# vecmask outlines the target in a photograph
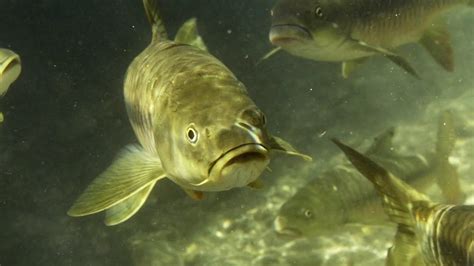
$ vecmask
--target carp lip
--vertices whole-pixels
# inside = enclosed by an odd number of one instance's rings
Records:
[[[276,25],[272,25],[269,36],[270,41],[273,45],[280,46],[285,46],[296,42],[300,42],[312,39],[312,35],[307,28],[297,24],[278,24]]]
[[[235,147],[231,149],[224,153],[211,164],[208,171],[208,176],[211,176],[215,169],[221,170],[233,164],[239,163],[243,163],[255,160],[268,160],[268,156],[269,150],[264,145],[257,143],[247,143]]]
[[[281,216],[277,216],[274,221],[273,226],[276,233],[282,236],[290,237],[293,238],[297,238],[302,236],[302,233],[298,229],[289,227],[287,225],[287,220],[286,218]]]

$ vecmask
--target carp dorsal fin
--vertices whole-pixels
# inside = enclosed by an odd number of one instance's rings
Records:
[[[179,28],[175,36],[175,42],[191,45],[201,49],[201,50],[208,51],[207,47],[198,32],[197,27],[197,23],[196,18],[190,18]]]
[[[167,32],[165,27],[162,21],[157,5],[156,0],[143,0],[143,3],[146,15],[150,24],[152,28],[152,42],[167,40],[168,38]]]
[[[412,75],[418,79],[421,79],[417,72],[416,71],[406,59],[390,50],[386,49],[382,47],[376,46],[371,45],[365,42],[361,41],[353,40],[363,49],[380,54],[384,56],[403,69],[407,72]]]
[[[425,205],[429,206],[431,203],[425,195],[420,193],[400,179],[396,177],[379,165],[367,157],[348,146],[333,138],[333,141],[343,152],[356,169],[370,181],[381,195],[383,199],[383,205],[385,212],[390,218],[391,221],[403,226],[413,232],[415,220],[414,222],[412,215],[412,209],[414,205]]]
[[[439,23],[437,24],[433,24],[423,35],[419,42],[430,54],[435,60],[439,64],[446,70],[452,72],[454,69],[453,49],[451,45],[451,40],[449,32],[445,25]]]
[[[113,225],[124,221],[133,215],[142,205],[149,193],[151,189],[158,180],[164,178],[165,174],[159,158],[148,153],[141,147],[137,145],[130,145],[123,150],[109,168],[108,168],[91,183],[68,211],[68,215],[75,217],[89,215],[105,210],[111,209],[106,220],[107,225]],[[117,206],[117,208],[112,207]]]
[[[368,155],[383,155],[388,154],[393,152],[393,138],[395,134],[395,127],[392,126],[387,129],[374,138],[373,144],[371,145],[365,154]]]

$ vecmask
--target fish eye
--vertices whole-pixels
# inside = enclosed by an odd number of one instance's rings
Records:
[[[303,212],[303,215],[304,213],[305,217],[310,218],[312,217],[312,213],[311,210],[307,209],[306,208]]]
[[[323,12],[321,7],[319,6],[315,8],[314,12],[316,16],[321,17],[323,16]]]
[[[198,132],[192,127],[188,127],[186,135],[188,140],[191,144],[195,144],[198,140]]]

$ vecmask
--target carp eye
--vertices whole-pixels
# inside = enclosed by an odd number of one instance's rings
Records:
[[[320,8],[319,6],[315,8],[314,12],[317,17],[321,17],[323,16],[323,12],[321,6]]]
[[[186,134],[187,138],[190,143],[195,144],[197,142],[198,138],[198,134],[196,130],[192,127],[189,127]]]
[[[305,217],[309,218],[312,217],[312,212],[310,210],[306,209],[305,211],[304,209],[304,213]]]

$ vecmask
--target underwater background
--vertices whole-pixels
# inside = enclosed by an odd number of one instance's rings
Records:
[[[203,201],[194,201],[169,180],[160,182],[141,211],[126,223],[113,227],[105,227],[101,214],[80,218],[67,217],[66,212],[77,197],[94,178],[108,166],[122,147],[136,140],[128,120],[123,99],[123,78],[129,62],[150,42],[150,28],[145,16],[141,1],[121,0],[114,1],[2,0],[0,4],[0,47],[15,50],[22,58],[22,73],[0,103],[5,120],[0,126],[0,265],[383,265],[387,248],[391,245],[394,229],[386,226],[349,226],[327,236],[292,239],[281,238],[273,231],[273,221],[280,206],[310,179],[344,159],[328,138],[336,137],[357,147],[367,145],[377,133],[390,126],[397,127],[396,146],[412,152],[420,152],[430,149],[434,143],[438,114],[445,109],[454,110],[458,133],[458,142],[451,159],[460,172],[462,188],[468,196],[467,203],[474,204],[473,164],[474,156],[474,9],[458,8],[444,15],[450,30],[455,54],[455,72],[444,72],[418,44],[408,45],[400,49],[423,78],[418,81],[381,57],[372,58],[347,80],[340,78],[340,64],[310,61],[280,52],[256,66],[258,59],[272,48],[268,40],[270,21],[269,12],[275,1],[214,1],[192,0],[159,1],[161,14],[171,37],[186,18],[197,17],[199,31],[212,54],[225,63],[247,87],[251,97],[266,114],[270,130],[315,159],[310,163],[282,156],[275,159],[263,176],[264,188],[257,190],[246,188],[207,194]]]

